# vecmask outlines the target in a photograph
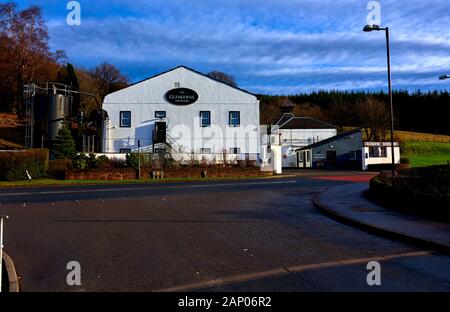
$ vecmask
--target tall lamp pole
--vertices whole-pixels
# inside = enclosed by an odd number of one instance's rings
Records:
[[[393,101],[392,82],[391,71],[390,50],[390,46],[389,27],[381,27],[378,25],[366,25],[363,30],[364,32],[381,31],[385,31],[386,35],[387,59],[388,76],[389,94],[390,106],[391,134],[391,145],[392,167],[392,175],[395,176],[396,174],[395,154],[394,137],[394,116]]]

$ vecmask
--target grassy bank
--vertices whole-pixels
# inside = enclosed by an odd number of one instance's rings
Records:
[[[447,161],[450,161],[450,143],[446,143],[411,141],[407,141],[402,144],[402,157],[410,158],[411,166],[414,167],[421,167],[447,164]]]

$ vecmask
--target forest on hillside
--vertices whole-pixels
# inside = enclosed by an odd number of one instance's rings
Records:
[[[387,93],[381,91],[376,93],[360,92],[321,91],[308,94],[285,96],[260,95],[261,107],[261,124],[272,124],[281,116],[286,107],[292,107],[293,113],[298,116],[314,117],[341,127],[348,126],[364,127],[368,124],[377,124],[382,128],[389,128],[390,123],[389,104],[389,97]],[[397,130],[450,135],[450,92],[424,92],[418,91],[411,93],[404,91],[394,91],[393,97],[395,125]]]

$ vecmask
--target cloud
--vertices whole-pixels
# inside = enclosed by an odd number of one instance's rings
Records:
[[[217,0],[213,2],[209,0],[136,1],[82,1],[82,24],[79,28],[65,25],[65,1],[41,1],[48,20],[52,49],[65,49],[75,64],[86,66],[92,66],[101,61],[108,61],[118,64],[134,81],[181,64],[193,67],[201,71],[222,70],[235,75],[240,86],[254,92],[282,93],[286,94],[321,89],[359,89],[378,90],[386,87],[386,59],[384,35],[380,32],[364,33],[360,30],[366,22],[366,1],[356,0],[343,1],[283,0]],[[435,0],[425,2],[417,0],[405,1],[381,0],[383,24],[391,26],[392,63],[395,88],[407,89],[445,89],[447,85],[436,80],[439,75],[450,71],[450,19],[450,6],[447,1]]]

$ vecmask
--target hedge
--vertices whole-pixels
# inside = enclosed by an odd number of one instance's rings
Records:
[[[5,181],[19,181],[28,179],[26,172],[30,174],[33,179],[47,177],[49,164],[49,150],[45,149],[35,149],[37,150],[13,151],[0,152],[0,180]]]
[[[396,206],[398,209],[422,212],[433,214],[439,214],[450,215],[450,166],[446,165],[442,166],[436,166],[399,170],[397,176],[393,177],[389,174],[383,173],[371,180],[370,191],[371,196],[374,200]]]

